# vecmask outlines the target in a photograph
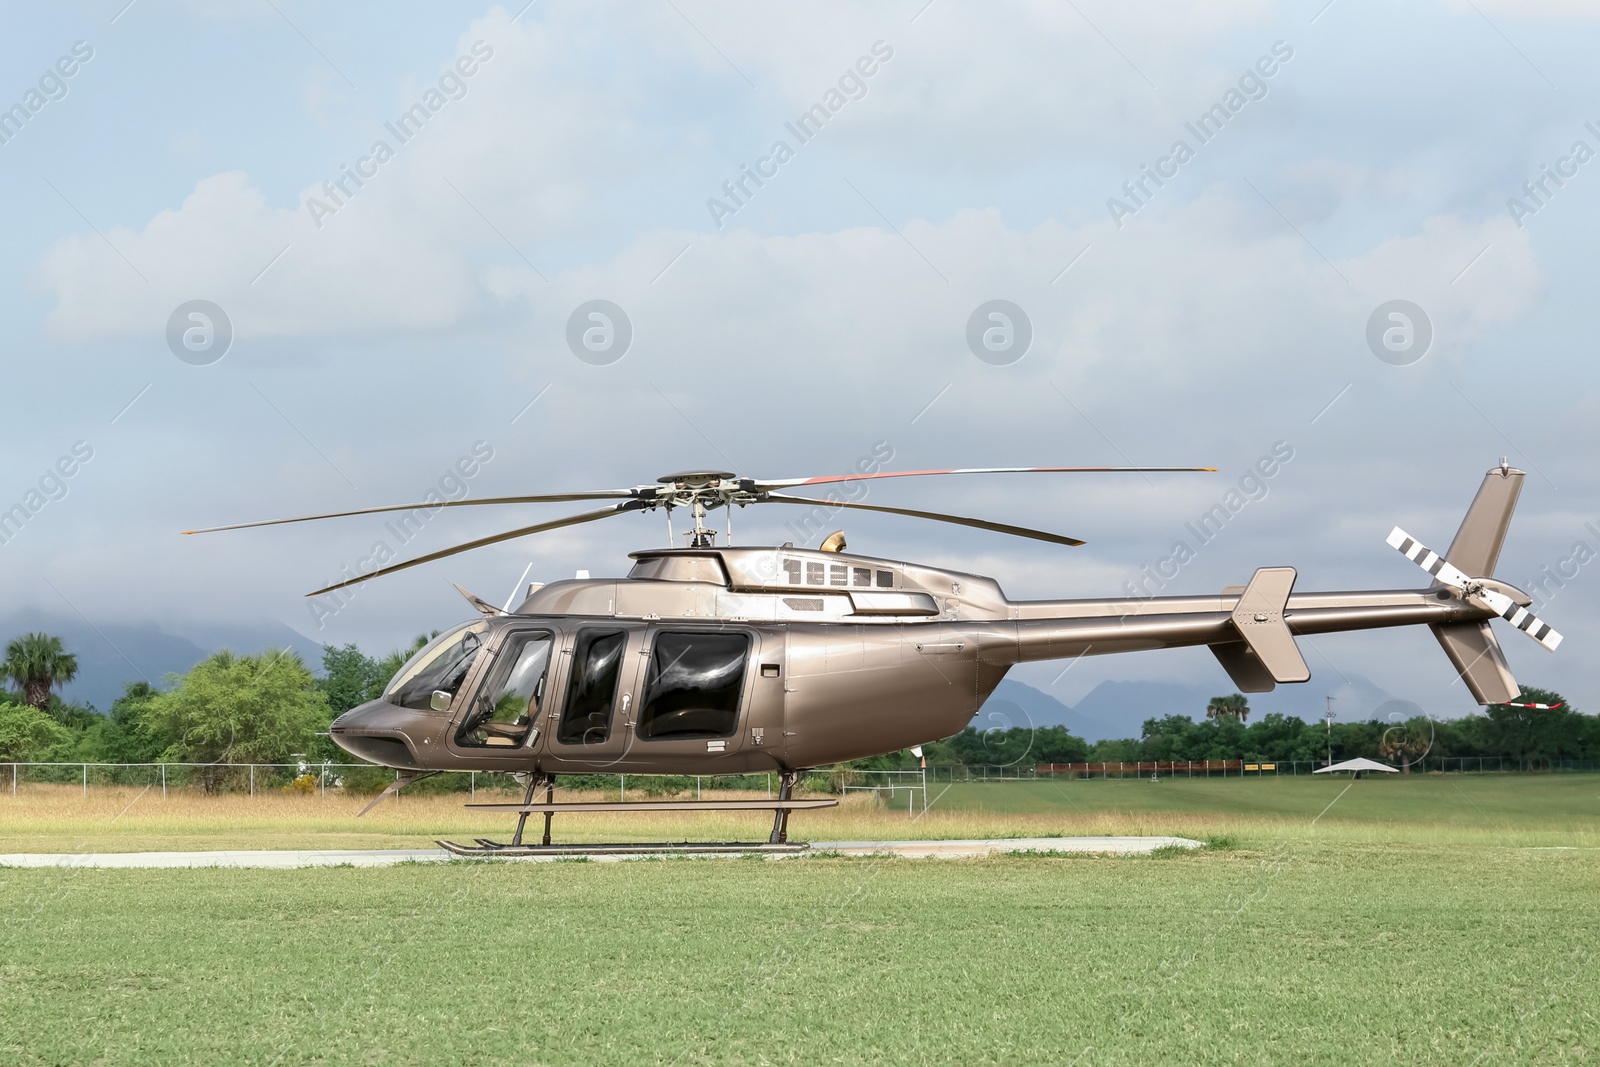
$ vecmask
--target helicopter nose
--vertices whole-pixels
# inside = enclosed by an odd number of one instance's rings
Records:
[[[396,706],[383,701],[375,701],[357,707],[337,717],[329,727],[329,736],[337,745],[361,759],[392,768],[414,770],[425,769],[423,754],[432,747],[438,724],[431,721],[431,717],[410,709]]]

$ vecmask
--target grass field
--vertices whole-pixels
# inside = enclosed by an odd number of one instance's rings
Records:
[[[1225,834],[1258,847],[1277,840],[1600,846],[1600,776],[1423,775],[1355,781],[1306,776],[1257,779],[1080,780],[978,783],[931,787],[928,814],[920,814],[920,798],[902,790],[892,799],[854,793],[839,809],[797,814],[791,824],[795,838],[812,841],[1120,834],[1178,834],[1202,839]],[[77,787],[37,785],[0,798],[0,852],[59,852],[247,848],[370,848],[425,847],[441,836],[463,839],[508,834],[514,817],[465,811],[465,795],[408,796],[356,818],[370,798],[282,794],[216,797],[124,787],[94,787],[85,798]],[[639,818],[561,815],[555,827],[562,840],[747,840],[763,838],[771,816],[743,813],[662,815]],[[906,800],[919,814],[908,818]]]
[[[1600,1060],[1600,776],[1437,779],[1010,783],[954,787],[920,820],[856,797],[844,810],[795,818],[812,839],[1172,831],[1233,841],[1199,853],[1118,859],[1018,856],[976,861],[807,858],[511,865],[488,862],[305,871],[0,869],[0,1051],[14,1063],[958,1063],[1591,1063]],[[171,799],[25,793],[0,802],[0,850],[248,845],[401,844],[504,830],[505,817],[465,818],[456,798],[407,798],[367,827],[343,798]],[[692,822],[651,821],[643,837],[719,828],[703,816]],[[574,836],[617,835],[617,824],[572,820]],[[752,816],[738,816],[731,833],[750,837]]]

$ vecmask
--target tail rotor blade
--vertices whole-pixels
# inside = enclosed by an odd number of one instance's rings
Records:
[[[1550,651],[1555,651],[1563,639],[1562,635],[1525,608],[1503,594],[1491,589],[1482,589],[1475,592],[1475,597],[1515,627],[1523,631]]]
[[[1388,544],[1396,549],[1442,583],[1481,603],[1553,652],[1560,644],[1562,636],[1546,623],[1503,593],[1486,588],[1400,528],[1395,526],[1386,540]]]
[[[1426,546],[1409,535],[1396,525],[1387,538],[1386,542],[1444,584],[1464,592],[1472,579]]]

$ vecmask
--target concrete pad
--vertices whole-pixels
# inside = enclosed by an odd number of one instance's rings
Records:
[[[288,850],[51,854],[0,854],[0,866],[40,868],[215,868],[292,869],[329,866],[383,867],[405,862],[449,862],[463,859],[440,849],[392,850]],[[1201,842],[1175,837],[1072,837],[987,840],[812,842],[810,851],[860,856],[882,855],[909,858],[978,858],[998,852],[1036,852],[1125,854],[1147,854],[1160,847],[1200,848]],[[668,855],[661,853],[639,856],[587,856],[592,862],[615,862]],[[491,857],[500,862],[551,862],[561,857]],[[716,855],[735,856],[739,853],[697,853],[687,851],[670,854],[703,858]]]

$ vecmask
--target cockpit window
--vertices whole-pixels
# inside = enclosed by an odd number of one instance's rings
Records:
[[[510,634],[497,652],[495,666],[487,684],[481,688],[457,732],[457,740],[462,745],[497,747],[516,747],[531,739],[544,699],[552,647],[551,634],[547,631]]]
[[[433,691],[442,691],[454,696],[467,676],[483,644],[488,625],[482,620],[463,625],[440,636],[415,654],[397,673],[385,698],[392,704],[417,710],[430,710]]]

